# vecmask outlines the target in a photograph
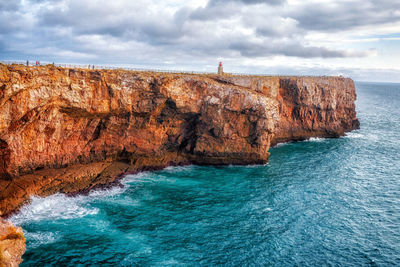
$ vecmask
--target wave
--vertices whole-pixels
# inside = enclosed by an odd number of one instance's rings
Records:
[[[322,142],[326,141],[326,138],[316,137],[312,137],[306,140],[303,141],[305,142]]]
[[[154,176],[154,174],[150,171],[146,171],[135,174],[129,174],[124,177],[121,181],[121,184],[124,186],[129,187],[132,183],[136,182],[143,181],[151,180]]]
[[[346,138],[356,138],[354,139],[362,138],[365,136],[360,133],[354,132],[348,132],[350,133],[345,133],[347,134],[343,137]]]
[[[135,183],[140,182],[159,181],[160,177],[155,176],[152,172],[143,172],[133,175],[128,175],[121,180],[122,186],[115,186],[108,189],[100,189],[92,191],[87,195],[68,196],[64,194],[59,193],[46,197],[31,196],[30,203],[22,207],[19,212],[11,216],[10,220],[16,225],[22,225],[26,223],[37,221],[68,219],[75,219],[98,214],[99,209],[88,204],[90,202],[107,198],[112,202],[117,202],[122,205],[139,206],[138,202],[128,197],[120,198],[114,196],[119,196],[122,194]]]
[[[281,142],[283,143],[278,143],[271,148],[276,148],[284,146],[290,143],[291,142]]]
[[[377,134],[370,133],[366,134],[361,133],[357,131],[353,131],[353,132],[346,133],[346,136],[345,134],[344,138],[357,139],[361,139],[371,141],[375,141],[373,142],[379,141],[379,138]]]
[[[165,171],[169,173],[175,173],[185,171],[189,171],[196,167],[195,165],[187,165],[185,166],[169,166],[163,169],[163,171]]]
[[[128,184],[123,184],[122,182],[122,186],[114,186],[110,188],[106,189],[100,189],[94,190],[89,192],[88,196],[95,198],[96,198],[100,197],[101,198],[113,196],[122,194],[123,193],[124,193],[129,186]]]
[[[297,142],[321,142],[326,141],[327,138],[317,137],[311,137],[309,138],[304,140],[298,141],[291,141],[279,143],[271,147],[272,148],[277,148],[291,144],[295,144]]]
[[[88,198],[88,196],[83,196],[69,197],[63,194],[59,193],[45,198],[37,197],[31,197],[31,203],[23,207],[17,214],[13,215],[10,219],[13,223],[17,225],[22,225],[34,221],[68,219],[80,218],[89,215],[96,215],[99,211],[98,209],[93,207],[85,206],[85,198]]]
[[[226,166],[229,168],[261,168],[266,166],[270,163],[268,162],[264,164],[256,164],[240,165],[236,165],[232,164]]]

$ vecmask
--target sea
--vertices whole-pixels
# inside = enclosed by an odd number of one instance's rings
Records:
[[[307,141],[282,144],[270,149],[271,155],[268,165],[242,166],[198,166],[170,167],[160,171],[145,172],[134,175],[127,175],[122,181],[123,187],[94,191],[89,194],[70,197],[58,194],[45,198],[32,197],[32,202],[11,218],[12,222],[23,227],[27,245],[21,266],[268,266],[400,266],[400,84],[390,83],[365,83],[357,82],[356,86],[358,98],[356,102],[358,116],[362,127],[338,139],[313,138]]]

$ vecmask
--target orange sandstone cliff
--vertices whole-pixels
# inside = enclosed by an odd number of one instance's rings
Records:
[[[23,236],[22,229],[19,227],[14,227],[11,223],[4,221],[0,219],[0,266],[12,267],[17,266],[22,262],[21,256],[25,251],[25,239]]]
[[[340,77],[277,77],[170,74],[116,70],[91,70],[58,68],[53,66],[35,67],[0,65],[0,215],[5,216],[16,210],[34,195],[45,196],[59,192],[71,194],[110,184],[119,176],[125,173],[161,168],[169,165],[192,164],[262,164],[267,162],[269,145],[284,141],[303,140],[312,137],[337,137],[360,126],[356,117],[354,101],[356,96],[353,80]]]
[[[6,217],[27,202],[32,195],[46,196],[59,192],[70,194],[88,191],[93,188],[114,184],[122,174],[144,170],[158,169],[170,165],[193,164],[261,164],[267,163],[269,146],[281,142],[302,140],[312,137],[337,137],[360,126],[355,111],[356,95],[353,80],[340,77],[279,77],[170,74],[116,70],[91,70],[58,68],[53,66],[33,67],[0,64],[0,217]],[[24,239],[20,228],[15,228],[8,222],[0,221],[0,266],[17,266],[21,261],[21,256],[25,249]]]

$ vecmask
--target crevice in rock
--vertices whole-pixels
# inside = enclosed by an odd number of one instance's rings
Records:
[[[98,139],[99,139],[101,132],[106,129],[107,120],[108,121],[106,117],[105,119],[101,119],[97,125],[95,131],[93,133],[92,137],[89,142],[92,142]]]
[[[200,120],[200,115],[198,114],[193,114],[188,118],[186,119],[185,128],[183,137],[182,141],[179,145],[179,151],[189,152],[189,153],[193,154],[197,139],[198,139],[197,131],[198,126],[201,121]]]
[[[255,122],[250,122],[250,125],[249,136],[246,138],[248,143],[252,146],[256,146],[258,143],[258,138],[257,125],[257,121],[253,121]]]
[[[0,140],[0,179],[3,180],[11,180],[11,176],[10,175],[7,171],[7,168],[9,164],[10,160],[11,151],[8,146],[8,144],[5,140],[1,139]]]
[[[178,115],[179,112],[178,112],[176,104],[173,100],[169,99],[167,99],[165,103],[165,105],[156,121],[160,124],[161,124],[169,119],[174,118]]]

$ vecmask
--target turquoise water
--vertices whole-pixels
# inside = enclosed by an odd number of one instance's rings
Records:
[[[22,266],[63,265],[180,266],[210,266],[217,265],[240,266],[246,265],[297,266],[400,266],[400,84],[385,84],[357,83],[357,109],[362,128],[340,139],[313,139],[309,141],[281,145],[271,150],[271,157],[268,165],[243,167],[230,166],[222,167],[206,167],[192,166],[168,168],[164,170],[127,176],[123,181],[124,186],[105,191],[96,191],[87,196],[68,197],[57,195],[44,199],[36,198],[17,215],[12,218],[13,222],[23,226],[27,240],[27,249]]]

